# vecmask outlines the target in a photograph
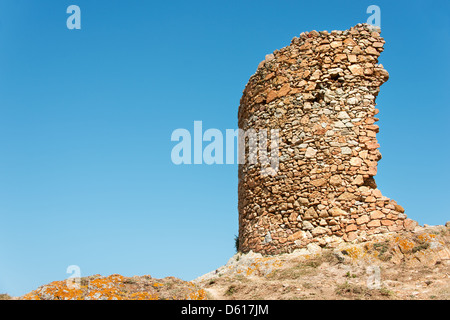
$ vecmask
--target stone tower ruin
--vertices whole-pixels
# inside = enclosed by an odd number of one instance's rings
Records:
[[[246,162],[239,166],[238,206],[239,212],[239,250],[243,252],[253,251],[265,254],[277,254],[292,251],[313,242],[323,246],[345,241],[364,240],[374,234],[407,230],[415,227],[416,222],[406,218],[403,208],[394,201],[382,195],[373,178],[377,172],[377,162],[381,159],[376,134],[380,128],[376,125],[378,111],[375,100],[381,86],[389,77],[388,72],[378,63],[378,57],[383,50],[384,41],[378,28],[365,24],[359,24],[345,31],[320,32],[314,31],[304,33],[292,40],[290,45],[266,56],[246,86],[241,99],[238,114],[238,125],[241,130],[279,129],[279,166],[275,175],[261,175],[260,164]]]

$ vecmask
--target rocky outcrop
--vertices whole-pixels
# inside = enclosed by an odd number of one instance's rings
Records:
[[[250,251],[246,253],[238,252],[223,266],[192,281],[203,288],[212,299],[233,299],[237,300],[258,299],[285,300],[308,300],[365,299],[369,300],[388,299],[400,300],[421,299],[449,300],[450,294],[450,246],[450,222],[445,225],[417,227],[412,231],[404,231],[393,233],[381,233],[373,235],[371,240],[360,243],[342,242],[333,248],[323,248],[312,242],[304,248],[294,250],[292,253],[269,256]]]
[[[21,297],[14,299],[19,300],[187,300],[202,300],[206,299],[206,292],[191,282],[187,282],[174,277],[168,277],[161,279],[152,278],[150,275],[127,277],[118,274],[114,274],[109,276],[94,275],[80,278],[73,278],[61,281],[57,281],[41,286],[35,290]]]
[[[208,299],[231,300],[257,300],[340,299],[431,299],[448,300],[450,296],[449,286],[450,280],[450,222],[443,226],[418,226],[414,230],[395,233],[381,233],[373,235],[371,240],[363,243],[342,242],[334,248],[321,248],[317,243],[309,243],[305,248],[297,249],[289,254],[267,256],[251,251],[247,253],[238,252],[224,265],[189,282],[173,277],[155,279],[148,275],[142,276],[126,277],[116,274],[108,276],[95,275],[81,278],[73,278],[44,285],[21,297],[11,297],[5,294],[0,295],[0,299],[29,300],[200,300]]]
[[[253,251],[265,254],[278,254],[304,247],[309,243],[316,242],[322,246],[342,241],[362,240],[374,234],[414,229],[417,223],[407,218],[402,207],[381,193],[373,178],[377,172],[377,162],[381,159],[376,134],[379,130],[375,99],[382,84],[389,79],[388,73],[378,61],[378,57],[383,50],[384,41],[378,28],[365,24],[360,24],[345,31],[311,31],[294,38],[290,45],[266,56],[246,86],[241,99],[238,116],[239,127],[242,131],[279,129],[279,167],[275,175],[261,175],[261,164],[245,162],[239,166],[239,249],[243,252]]]

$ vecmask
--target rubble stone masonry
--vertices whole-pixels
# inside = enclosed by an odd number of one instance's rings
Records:
[[[265,254],[277,254],[292,251],[313,242],[323,246],[345,241],[363,240],[374,234],[413,229],[417,223],[407,218],[402,207],[381,193],[373,178],[377,172],[377,162],[381,159],[376,134],[379,129],[375,99],[382,84],[388,80],[389,74],[377,61],[385,43],[378,28],[365,24],[360,24],[345,31],[305,32],[292,40],[290,45],[266,56],[246,86],[241,99],[238,115],[239,129],[279,129],[279,168],[275,175],[261,175],[260,165],[247,162],[239,166],[238,208],[239,212],[239,249],[243,252],[253,251]]]

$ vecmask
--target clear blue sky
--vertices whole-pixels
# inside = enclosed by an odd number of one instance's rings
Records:
[[[49,282],[67,278],[66,269],[69,265],[80,265],[82,276],[117,273],[127,276],[149,274],[155,277],[175,276],[188,281],[222,265],[234,254],[234,237],[238,232],[237,189],[237,165],[174,165],[169,157],[175,142],[170,141],[171,132],[179,127],[192,130],[194,120],[203,120],[203,128],[236,129],[239,100],[246,83],[266,54],[288,45],[293,37],[310,30],[343,30],[368,19],[366,8],[372,4],[380,6],[382,35],[387,43],[379,60],[391,74],[378,96],[381,154],[376,180],[383,194],[394,199],[406,209],[406,213],[421,224],[442,224],[449,220],[449,106],[450,6],[448,0],[438,1],[231,1],[57,0],[0,0],[0,292],[21,295]],[[81,7],[82,30],[68,30],[66,9],[71,3]]]

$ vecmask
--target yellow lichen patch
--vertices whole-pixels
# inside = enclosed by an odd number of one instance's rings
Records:
[[[190,282],[187,283],[190,285],[189,291],[190,289],[190,293],[186,296],[185,300],[207,300],[207,295],[205,290],[201,289],[198,288],[194,283]]]
[[[250,276],[251,275],[258,269],[258,265],[254,263],[253,262],[250,266],[250,267],[247,268],[246,272],[246,276]]]
[[[426,233],[425,233],[418,235],[417,238],[420,242],[425,243],[429,243],[435,240],[437,236],[434,234]]]
[[[411,251],[415,246],[414,242],[411,241],[405,238],[399,237],[395,237],[394,240],[395,244],[396,243],[403,253],[406,253]]]
[[[381,251],[379,251],[379,246],[384,244],[380,242],[373,243],[367,243],[364,245],[358,245],[346,247],[342,252],[347,255],[355,262],[363,261],[370,262],[375,262],[376,259],[380,259]]]
[[[154,294],[147,292],[137,292],[130,295],[130,300],[158,300],[159,298],[158,294]]]
[[[195,285],[175,278],[153,280],[150,276],[126,278],[118,274],[114,274],[106,277],[97,275],[81,278],[78,285],[74,285],[73,282],[65,281],[56,281],[40,287],[36,290],[25,295],[20,299],[27,300],[146,300],[175,299],[206,299],[206,293]]]
[[[38,294],[34,293],[36,292],[35,291],[31,292],[27,294],[22,297],[23,300],[41,300],[41,299]]]
[[[68,286],[66,281],[54,281],[46,286],[38,289],[24,296],[24,300],[36,300],[47,299],[51,298],[53,300],[83,300],[83,291],[84,287],[79,286],[74,288]]]
[[[90,281],[89,286],[89,291],[87,297],[88,299],[92,299],[96,300],[100,299],[111,300],[122,300],[125,298],[125,294],[119,289],[123,286],[124,277],[120,275],[114,274],[107,277],[98,278]]]
[[[252,263],[250,265],[245,271],[247,276],[253,275],[254,274],[259,276],[263,275],[266,276],[274,272],[276,268],[280,268],[282,266],[282,262],[280,260],[268,257],[266,258],[258,258]]]
[[[198,290],[190,292],[187,298],[189,300],[207,300],[207,297],[206,292],[204,289],[200,289]]]
[[[362,248],[358,246],[354,246],[352,247],[346,248],[345,251],[346,252],[348,256],[354,260],[359,259],[365,256],[367,252]]]

